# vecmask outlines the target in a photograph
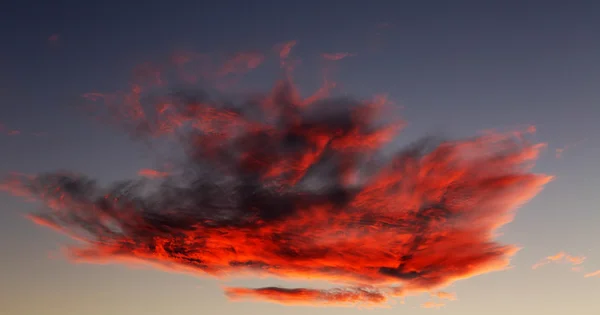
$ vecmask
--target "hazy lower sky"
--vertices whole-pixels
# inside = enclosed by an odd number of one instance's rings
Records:
[[[125,134],[91,119],[79,110],[83,93],[120,90],[127,86],[133,68],[146,61],[161,60],[175,51],[192,51],[222,55],[251,50],[271,56],[277,44],[295,40],[293,55],[301,60],[294,75],[297,84],[306,94],[322,85],[322,69],[328,69],[341,92],[361,98],[383,93],[402,107],[401,116],[409,123],[399,140],[408,143],[429,133],[455,138],[469,137],[488,129],[508,130],[534,125],[538,131],[531,138],[545,144],[533,172],[554,175],[555,179],[519,210],[513,221],[502,228],[499,242],[523,248],[511,259],[511,268],[458,281],[442,291],[456,294],[457,300],[433,298],[426,294],[383,308],[369,309],[281,305],[265,302],[227,300],[222,286],[264,287],[283,284],[281,280],[252,278],[230,282],[209,277],[172,273],[150,268],[138,269],[118,264],[79,264],[68,261],[59,249],[74,242],[23,217],[41,206],[4,193],[0,195],[0,315],[43,314],[51,315],[224,314],[362,314],[426,314],[432,312],[451,315],[488,314],[599,314],[597,295],[600,290],[600,276],[587,276],[600,269],[600,249],[598,241],[600,169],[598,165],[600,150],[598,118],[600,114],[600,19],[600,2],[588,1],[241,1],[54,1],[21,1],[3,5],[0,15],[0,175],[15,172],[31,174],[67,169],[87,174],[103,183],[135,177],[140,169],[153,167],[147,153]],[[247,88],[269,89],[279,74],[276,62],[265,60],[264,66],[242,78],[239,84]],[[336,62],[323,60],[323,54],[350,53]],[[427,301],[446,304],[438,309],[422,308]]]

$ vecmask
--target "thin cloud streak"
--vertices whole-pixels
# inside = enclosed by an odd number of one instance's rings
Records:
[[[160,171],[152,169],[142,169],[138,171],[138,175],[148,178],[164,178],[169,176],[170,174],[167,172]]]
[[[426,302],[421,305],[423,309],[424,308],[425,308],[429,309],[434,308],[438,309],[446,305],[443,303],[435,302],[431,301],[427,301],[429,302]]]
[[[361,306],[374,306],[381,307],[383,303],[387,301],[387,296],[376,290],[372,290],[361,288],[332,289],[328,290],[298,289],[289,289],[274,287],[267,287],[254,289],[242,288],[228,288],[224,291],[228,297],[233,300],[241,300],[245,299],[262,300],[288,305],[330,306],[349,306],[357,304]]]
[[[596,277],[600,277],[600,270],[595,271],[590,273],[585,274],[584,277],[587,278]]]
[[[322,57],[327,60],[334,61],[338,61],[345,58],[350,57],[356,56],[356,54],[352,53],[345,52],[341,52],[339,53],[326,53],[322,54]]]
[[[455,293],[452,293],[440,291],[440,292],[433,293],[430,295],[438,298],[447,300],[452,301],[458,300]]]
[[[543,259],[532,266],[532,269],[537,269],[547,264],[552,263],[565,262],[575,266],[581,264],[585,261],[586,257],[584,256],[573,256],[561,251],[555,255],[549,256]]]

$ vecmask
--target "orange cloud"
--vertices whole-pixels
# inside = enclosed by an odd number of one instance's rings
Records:
[[[532,266],[532,270],[533,268],[534,270],[539,268],[549,263],[549,261],[542,261],[537,263]]]
[[[166,177],[170,175],[168,172],[164,172],[151,169],[140,169],[142,170],[138,171],[138,175],[149,178],[161,178]]]
[[[557,261],[561,259],[565,256],[565,253],[564,252],[560,252],[552,256],[549,256],[538,262],[532,266],[532,269],[538,269],[538,268],[547,264],[548,264],[553,261]]]
[[[578,265],[583,263],[586,258],[587,257],[581,256],[567,256],[566,259],[569,262],[574,265]]]
[[[422,304],[423,309],[424,308],[438,308],[438,309],[446,305],[443,303],[438,303],[431,301],[429,301]]]
[[[564,261],[573,265],[579,265],[583,263],[586,258],[587,257],[581,256],[572,256],[564,252],[560,252],[556,254],[545,258],[532,266],[532,269],[536,269],[552,262],[557,262]]]
[[[393,141],[406,123],[390,115],[383,100],[365,101],[326,98],[324,93],[309,101],[299,95],[291,81],[282,79],[269,93],[236,103],[209,99],[200,91],[169,93],[156,98],[156,103],[141,102],[145,92],[156,92],[148,85],[136,84],[124,95],[89,93],[86,98],[105,102],[113,122],[143,141],[168,140],[186,156],[166,179],[154,170],[141,170],[141,175],[158,177],[159,185],[145,186],[150,181],[139,179],[102,187],[82,174],[51,173],[33,177],[18,177],[6,187],[18,187],[47,205],[42,212],[31,217],[37,223],[65,233],[79,240],[80,244],[69,249],[69,257],[75,261],[96,263],[142,261],[163,269],[220,277],[240,275],[269,275],[290,279],[316,279],[347,285],[352,288],[321,290],[306,288],[228,288],[225,293],[232,299],[253,298],[281,303],[340,304],[356,303],[375,304],[406,293],[438,290],[458,280],[506,269],[519,247],[497,241],[495,232],[513,219],[516,209],[536,195],[553,178],[530,171],[541,147],[514,133],[489,133],[483,136],[460,140],[436,141],[429,139],[396,151],[390,159],[375,158],[378,151]],[[287,57],[292,46],[289,42],[280,49],[279,57]],[[450,300],[454,295],[439,292],[438,297]]]
[[[588,273],[584,275],[585,278],[596,277],[600,277],[600,270],[595,271],[590,273]]]
[[[566,256],[567,255],[563,252],[560,252],[552,256],[545,258],[551,261],[556,261],[560,260]]]
[[[441,291],[442,292],[438,292],[431,294],[433,296],[442,299],[453,301],[457,300],[456,294],[452,293],[445,292]]]

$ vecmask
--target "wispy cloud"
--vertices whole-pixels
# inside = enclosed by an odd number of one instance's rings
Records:
[[[221,76],[232,74],[246,73],[250,70],[257,68],[264,60],[264,55],[260,53],[256,52],[238,52],[224,63],[218,73]]]
[[[326,53],[322,54],[322,57],[327,60],[334,61],[336,61],[349,57],[357,56],[356,55],[355,53],[342,52],[339,52],[337,53]]]
[[[293,60],[290,56],[291,51],[297,44],[297,40],[291,40],[286,42],[280,43],[275,45],[274,48],[279,57],[281,67],[289,71],[293,69],[298,62],[297,60]]]
[[[556,254],[551,256],[546,257],[538,262],[532,266],[532,269],[538,269],[538,268],[553,262],[564,262],[568,263],[572,265],[579,265],[583,263],[585,261],[586,257],[582,256],[572,256],[564,252],[560,252]]]
[[[584,275],[585,278],[596,277],[600,277],[600,270],[596,270],[598,271],[591,272]]]
[[[29,132],[25,130],[21,130],[9,127],[6,124],[0,123],[0,135],[11,136],[30,136],[39,137],[46,136],[49,134],[46,132]]]
[[[376,290],[372,290],[361,288],[332,289],[328,290],[300,289],[290,289],[274,287],[268,287],[255,289],[241,288],[226,288],[226,294],[231,300],[252,299],[264,300],[289,305],[311,305],[315,306],[359,304],[362,306],[380,306],[387,300],[387,296]]]
[[[421,306],[424,308],[436,308],[438,309],[444,306],[446,304],[437,302],[429,301],[424,303]]]
[[[9,127],[1,123],[0,124],[0,134],[2,134],[10,136],[16,136],[21,134],[21,131],[16,129],[9,128]]]
[[[555,155],[557,159],[558,159],[562,158],[565,152],[579,145],[587,139],[582,139],[570,144],[568,144],[560,148],[556,148],[555,151]]]
[[[170,174],[168,172],[160,171],[152,169],[142,169],[138,171],[138,175],[148,178],[161,178],[168,177]]]
[[[430,295],[441,299],[453,301],[457,300],[456,294],[454,293],[452,293],[440,291],[441,292],[435,292]]]

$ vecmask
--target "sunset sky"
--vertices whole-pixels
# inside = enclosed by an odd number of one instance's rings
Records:
[[[0,315],[44,315],[281,314],[428,314],[434,312],[451,315],[500,314],[552,315],[569,313],[585,315],[600,314],[597,296],[600,291],[600,196],[596,191],[600,184],[600,128],[597,122],[600,115],[600,3],[596,1],[229,1],[152,1],[24,1],[3,6],[0,15],[0,178],[21,174],[41,174],[66,170],[84,174],[104,185],[126,179],[170,176],[169,169],[157,170],[156,155],[162,158],[171,151],[152,152],[120,126],[95,120],[84,108],[111,93],[130,93],[133,69],[149,62],[179,64],[176,56],[213,56],[214,71],[209,74],[221,93],[270,92],[276,81],[293,70],[293,81],[305,99],[331,81],[337,84],[328,95],[362,100],[384,95],[406,125],[392,144],[402,147],[429,135],[464,141],[450,146],[460,152],[485,131],[518,132],[540,146],[520,148],[501,163],[491,158],[479,167],[464,165],[463,173],[476,178],[477,171],[512,175],[516,163],[535,159],[534,177],[515,175],[523,186],[514,185],[511,199],[493,189],[508,184],[500,180],[487,188],[474,187],[475,194],[489,196],[490,215],[472,221],[484,231],[465,232],[460,243],[439,245],[446,257],[437,262],[439,281],[450,285],[417,294],[425,286],[421,281],[402,279],[410,292],[387,300],[377,305],[318,305],[310,294],[341,285],[318,273],[331,259],[302,270],[288,257],[263,257],[266,263],[280,267],[280,278],[251,273],[232,280],[199,272],[179,273],[164,267],[131,265],[120,258],[110,262],[110,247],[92,246],[96,252],[78,252],[76,260],[65,255],[64,247],[79,242],[46,227],[47,221],[26,218],[44,206],[15,195],[14,184],[1,181],[0,202]],[[352,247],[363,245],[358,237],[347,242],[347,249],[326,247],[353,259],[341,259],[332,267],[343,280],[363,279],[368,285],[388,284],[383,271],[364,271],[370,260],[384,260],[383,249],[375,244],[359,259]],[[510,265],[492,267],[468,263],[475,270],[454,283],[456,272],[450,245],[498,264],[510,258]],[[527,201],[491,241],[483,237],[504,219],[501,208],[521,197]],[[247,234],[225,225],[240,253],[265,255],[256,248],[274,243],[240,244]],[[328,228],[348,231],[358,216],[336,214]],[[279,218],[259,231],[298,226],[292,218]],[[243,288],[311,288],[309,294],[279,290],[248,291]],[[304,303],[277,302],[274,293],[288,295]],[[223,259],[214,265],[231,273],[238,270]],[[510,246],[492,253],[488,241]],[[477,139],[474,144],[492,148],[497,142]],[[361,211],[376,215],[379,207],[367,205]],[[373,231],[371,241],[384,239],[383,232]],[[157,254],[140,246],[135,255]],[[216,242],[218,233],[207,228],[211,241]],[[422,222],[399,214],[395,219]],[[149,232],[137,227],[134,237]],[[324,119],[323,129],[337,120]],[[422,179],[429,189],[435,180]],[[220,260],[228,251],[215,251]],[[189,261],[174,269],[194,265]],[[260,213],[261,220],[274,215]],[[236,294],[252,298],[236,300]],[[206,69],[193,69],[196,76]],[[318,230],[307,229],[305,237]],[[161,228],[157,222],[151,233]],[[351,146],[340,141],[338,147]],[[511,256],[513,247],[521,249]],[[121,222],[132,223],[130,216]]]

